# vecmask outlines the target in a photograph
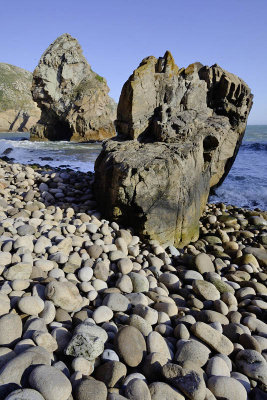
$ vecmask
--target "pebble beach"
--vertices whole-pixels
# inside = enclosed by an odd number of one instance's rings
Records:
[[[185,400],[226,400],[267,399],[267,212],[259,209],[251,210],[223,204],[207,204],[205,212],[200,221],[200,235],[199,240],[180,249],[152,241],[145,243],[130,228],[102,218],[93,194],[94,173],[18,164],[0,160],[0,400]]]

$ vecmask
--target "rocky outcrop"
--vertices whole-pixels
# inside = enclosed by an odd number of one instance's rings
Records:
[[[33,124],[34,124],[40,119],[40,111],[32,99],[31,91],[32,73],[21,68],[5,63],[0,63],[0,132],[8,132],[29,131]]]
[[[248,87],[242,80],[224,70],[216,64],[211,67],[196,63],[180,69],[176,65],[171,54],[167,51],[163,58],[149,57],[143,60],[124,85],[118,105],[117,120],[118,138],[105,142],[103,148],[95,164],[95,190],[98,201],[104,214],[124,225],[131,226],[145,238],[155,239],[162,243],[173,243],[178,247],[198,238],[198,222],[206,204],[210,188],[220,184],[227,174],[235,158],[245,130],[247,118],[252,105],[252,96]]]
[[[33,74],[33,78],[32,93],[34,101],[36,101],[42,112],[40,121],[31,129],[32,137],[51,140],[75,140],[79,141],[96,140],[100,140],[111,137],[115,135],[115,128],[113,122],[115,118],[116,108],[116,104],[108,95],[109,89],[105,79],[97,74],[93,71],[83,55],[82,50],[77,40],[68,34],[63,34],[54,41],[43,54]]]

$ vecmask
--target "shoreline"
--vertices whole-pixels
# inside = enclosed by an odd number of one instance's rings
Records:
[[[236,161],[224,182],[216,191],[215,195],[210,194],[209,201],[211,203],[223,202],[230,205],[238,206],[242,208],[267,210],[266,197],[267,184],[264,172],[266,149],[266,130],[267,126],[259,126],[259,130],[254,126],[248,126],[245,140],[239,151]],[[46,142],[16,141],[21,135],[9,136],[10,142],[7,135],[3,134],[6,140],[0,140],[2,152],[6,151],[10,154],[5,154],[15,162],[19,161],[24,164],[37,163],[41,165],[48,164],[63,168],[68,167],[72,169],[84,171],[93,171],[94,162],[101,148],[101,144],[90,144],[66,142]]]
[[[217,396],[230,397],[229,392],[238,394],[240,400],[262,396],[266,393],[267,359],[267,327],[265,323],[267,306],[267,211],[246,209],[222,204],[207,204],[206,210],[200,221],[200,235],[197,241],[179,249],[152,241],[145,243],[128,227],[120,227],[114,222],[102,219],[92,192],[94,174],[65,169],[26,165],[0,160],[0,400],[20,388],[26,394],[29,389],[41,394],[48,390],[55,397],[60,391],[63,400],[83,400],[83,391],[95,394],[87,399],[112,400],[127,399],[132,391],[142,393],[145,398],[156,400],[163,397],[211,399]],[[29,359],[33,369],[27,373]],[[251,368],[251,356],[255,362]]]
[[[43,165],[36,163],[19,163],[13,158],[5,155],[0,157],[0,163],[4,162],[8,164],[17,164],[26,167],[30,167],[35,170],[37,169],[41,171],[47,171],[60,172],[64,171],[71,172],[74,174],[88,174],[94,176],[94,171],[87,171],[87,172],[76,170],[68,166],[64,165],[56,167],[55,166],[51,167],[49,164]],[[243,212],[248,211],[254,212],[259,214],[263,214],[267,217],[267,209],[265,210],[258,207],[251,208],[239,206],[232,204],[225,203],[226,208],[230,207],[231,208],[239,209]],[[212,202],[208,201],[206,205],[214,205],[225,204],[220,201],[216,202]],[[210,195],[209,193],[209,198],[216,195],[215,189],[211,188]],[[101,143],[102,142],[95,142],[101,144]]]

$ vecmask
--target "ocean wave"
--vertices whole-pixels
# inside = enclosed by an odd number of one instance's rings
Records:
[[[222,186],[216,189],[216,193],[209,197],[209,202],[213,203],[222,202],[226,204],[232,205],[236,205],[247,208],[252,209],[257,207],[263,210],[267,210],[267,187],[257,186],[256,185],[252,187],[249,185],[247,185],[241,189],[233,186],[235,185],[227,184],[223,184]]]
[[[242,151],[246,150],[255,151],[267,151],[267,142],[244,142],[241,147],[240,150]]]
[[[20,141],[14,140],[10,140],[0,139],[0,156],[7,156],[16,162],[28,164],[31,163],[36,163],[43,166],[48,164],[52,167],[63,167],[63,165],[72,169],[85,172],[94,170],[94,163],[101,149],[100,143],[84,143],[62,142],[33,142],[25,140]]]

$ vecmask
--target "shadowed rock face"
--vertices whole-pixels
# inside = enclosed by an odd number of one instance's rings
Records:
[[[186,69],[177,67],[170,53],[166,52],[163,58],[149,57],[143,60],[124,85],[121,94],[117,114],[117,125],[118,137],[104,143],[103,149],[95,163],[95,192],[102,210],[106,216],[136,229],[143,237],[182,246],[198,238],[198,222],[206,203],[211,187],[219,185],[228,173],[235,158],[244,134],[248,115],[252,105],[252,96],[248,87],[241,79],[217,66],[207,67],[199,63],[189,65]]]
[[[32,98],[31,91],[32,73],[21,68],[5,63],[0,63],[0,132],[6,132],[27,131],[40,119],[40,111],[36,105]]]
[[[33,74],[32,95],[42,112],[40,121],[35,125],[31,131],[32,137],[51,140],[75,140],[79,141],[98,140],[109,138],[115,135],[115,128],[113,123],[115,116],[116,104],[108,95],[109,89],[105,79],[101,77],[93,71],[83,55],[82,50],[77,40],[68,34],[64,34],[53,42],[43,54]]]

